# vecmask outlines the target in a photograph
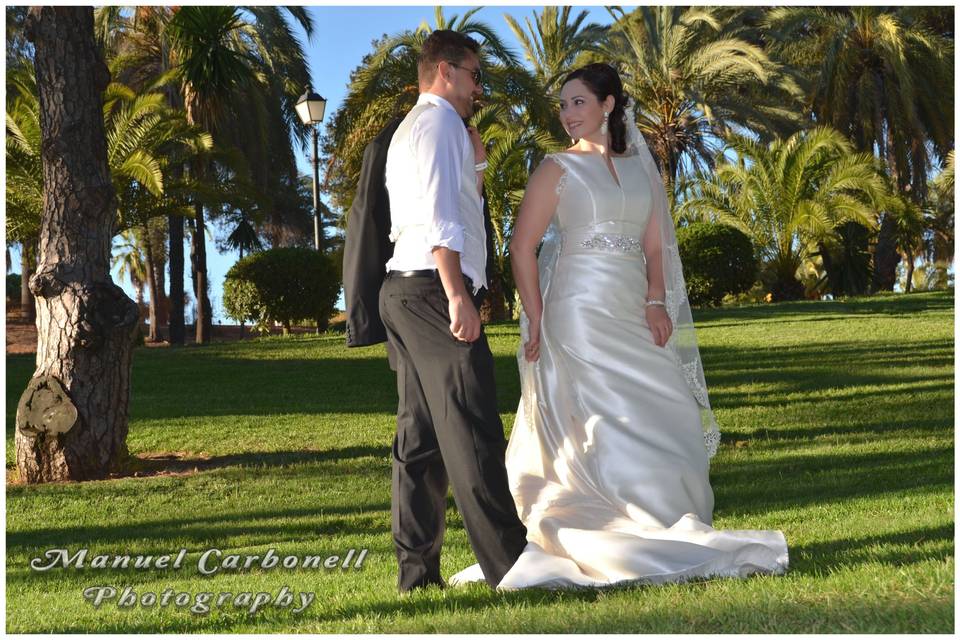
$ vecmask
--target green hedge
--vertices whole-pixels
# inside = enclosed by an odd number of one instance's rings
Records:
[[[690,303],[695,306],[718,306],[726,294],[735,295],[748,291],[756,280],[758,264],[753,246],[748,236],[734,227],[722,224],[697,222],[677,229],[678,246],[683,265]]]
[[[228,271],[224,285],[224,307],[228,315],[235,320],[253,322],[260,330],[268,331],[271,322],[281,322],[285,334],[289,332],[292,322],[315,319],[324,330],[334,310],[341,285],[339,271],[330,257],[308,248],[277,248],[252,254],[240,260]]]

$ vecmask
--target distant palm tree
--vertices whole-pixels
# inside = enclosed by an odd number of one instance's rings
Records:
[[[627,93],[635,99],[637,123],[659,165],[669,196],[675,196],[675,186],[682,173],[712,168],[723,137],[736,130],[773,131],[793,121],[795,131],[800,125],[799,114],[790,108],[789,98],[799,96],[776,62],[760,47],[739,36],[741,25],[730,20],[727,12],[719,8],[662,6],[658,7],[640,7],[629,14],[618,8],[610,12],[618,19],[609,32],[603,49],[608,60],[620,68]]]
[[[737,227],[750,236],[759,251],[771,283],[771,292],[775,300],[802,298],[803,288],[796,276],[804,261],[809,260],[824,239],[835,237],[836,229],[846,221],[853,221],[868,227],[875,226],[875,210],[887,193],[882,177],[869,154],[857,154],[843,135],[827,127],[818,127],[766,145],[737,134],[731,136],[727,146],[738,158],[718,163],[714,172],[691,184],[691,191],[676,211],[676,215],[726,223]]]
[[[947,155],[942,170],[933,181],[932,193],[933,197],[928,218],[929,239],[926,258],[935,263],[949,264],[953,262],[955,233],[954,229],[955,217],[955,151],[951,150]]]
[[[533,11],[533,21],[525,17],[526,31],[510,14],[503,14],[506,22],[523,47],[524,57],[532,66],[535,85],[530,89],[529,103],[539,105],[537,109],[521,110],[534,136],[541,132],[547,132],[559,143],[566,144],[568,138],[555,108],[562,79],[592,53],[598,53],[608,28],[594,23],[582,24],[589,14],[586,9],[570,20],[571,6],[558,7],[547,6],[539,13]],[[538,163],[542,155],[535,155],[533,159]]]
[[[927,194],[927,174],[932,164],[931,152],[942,159],[954,147],[953,92],[944,89],[954,85],[953,41],[929,29],[926,13],[909,8],[858,6],[850,7],[780,7],[765,14],[771,45],[793,64],[805,70],[811,81],[806,93],[815,121],[830,125],[849,137],[860,151],[880,154],[898,190],[920,204]],[[874,257],[873,288],[892,290],[900,257],[896,244],[897,217],[893,213],[882,216]]]
[[[147,272],[146,259],[141,249],[142,241],[136,237],[138,231],[134,229],[123,230],[114,240],[111,262],[111,268],[118,268],[118,275],[121,281],[125,278],[129,279],[134,290],[137,306],[142,308],[144,304],[144,290],[146,286],[148,277]]]
[[[165,172],[173,159],[184,159],[209,150],[213,144],[209,135],[187,124],[182,113],[167,107],[162,93],[138,93],[120,82],[109,83],[103,94],[104,127],[107,145],[107,159],[116,196],[116,213],[113,234],[135,227],[145,226],[150,218],[167,214],[160,203],[169,179]],[[29,67],[17,66],[8,70],[7,83],[16,88],[16,96],[7,107],[7,237],[20,242],[27,253],[39,240],[39,224],[42,207],[43,181],[40,157],[39,101],[35,77]],[[158,292],[154,284],[155,265],[151,259],[148,263],[151,288],[151,317],[155,315]],[[150,330],[153,337],[157,323],[153,322]],[[150,246],[146,252],[150,257]]]
[[[240,211],[236,221],[236,225],[230,233],[226,241],[227,246],[239,252],[239,259],[242,260],[245,252],[250,253],[263,250],[263,245],[258,236],[257,232],[245,211]]]
[[[572,21],[570,17],[572,6],[545,6],[540,13],[533,11],[533,21],[525,17],[526,31],[510,14],[504,14],[504,18],[512,31],[523,47],[525,59],[532,65],[534,74],[546,92],[552,94],[558,90],[560,80],[573,69],[576,59],[586,52],[601,52],[600,43],[606,35],[607,27],[594,23],[583,24],[590,12],[583,10]]]
[[[311,82],[303,44],[298,41],[289,25],[287,15],[301,26],[309,38],[313,32],[313,22],[305,7],[186,7],[139,7],[123,11],[113,7],[97,10],[97,30],[105,48],[128,63],[124,67],[140,81],[155,75],[178,82],[176,89],[168,91],[169,103],[181,102],[187,110],[189,120],[213,133],[220,147],[237,146],[247,158],[252,177],[273,216],[279,218],[283,212],[269,204],[274,191],[288,187],[291,181],[283,176],[296,176],[296,163],[291,146],[291,138],[305,148],[309,132],[296,115],[294,106],[298,97]],[[207,341],[211,325],[210,308],[207,296],[205,246],[193,246],[196,288],[200,291],[198,342]],[[194,204],[194,224],[199,226],[199,233],[190,234],[195,238],[205,237],[204,204],[198,199]],[[194,178],[215,170],[206,162],[194,162],[189,171]],[[179,219],[171,218],[171,246],[178,243],[183,234]],[[171,251],[171,289],[177,267],[182,274],[182,256]]]

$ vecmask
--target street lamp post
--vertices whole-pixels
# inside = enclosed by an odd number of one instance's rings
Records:
[[[323,231],[318,192],[319,186],[318,128],[315,126],[322,121],[325,112],[326,100],[321,96],[308,90],[298,100],[296,104],[296,110],[302,122],[307,125],[311,126],[312,131],[313,162],[313,201],[314,217],[315,247],[318,252],[322,250]]]
[[[306,125],[310,125],[312,130],[313,164],[313,200],[314,218],[315,248],[317,252],[322,252],[323,232],[318,192],[319,186],[318,129],[316,125],[322,121],[325,112],[326,100],[321,96],[308,89],[298,100],[295,108],[302,122]],[[322,334],[322,327],[326,324],[323,318],[317,318],[316,334]]]

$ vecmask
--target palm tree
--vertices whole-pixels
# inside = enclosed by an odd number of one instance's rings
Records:
[[[278,221],[283,216],[282,202],[272,203],[274,193],[290,188],[290,176],[296,176],[296,163],[291,146],[291,137],[305,149],[308,131],[295,115],[295,100],[311,82],[303,46],[290,29],[288,16],[302,27],[309,38],[313,32],[313,23],[305,7],[249,7],[206,7],[156,8],[144,7],[123,11],[108,7],[97,11],[99,38],[113,55],[130,61],[126,67],[138,83],[154,76],[177,80],[175,88],[167,82],[169,103],[182,103],[188,111],[188,119],[213,133],[221,148],[236,146],[247,158],[251,176],[272,216]],[[211,328],[209,301],[206,294],[206,265],[205,246],[192,244],[195,284],[202,302],[198,306],[198,343],[206,342]],[[182,224],[179,217],[170,217],[171,296],[178,307],[175,289],[182,288]],[[199,225],[199,233],[190,234],[194,239],[205,237],[204,205],[198,197],[193,208],[194,226]],[[190,175],[198,178],[215,169],[203,160],[189,166]],[[171,334],[178,314],[182,321],[183,307],[172,309]]]
[[[162,93],[138,93],[125,85],[115,82],[108,85],[102,96],[108,163],[116,197],[116,215],[112,235],[133,227],[145,226],[150,218],[165,214],[158,203],[170,181],[164,172],[173,159],[187,157],[209,150],[212,144],[210,136],[187,124],[182,114],[167,107]],[[22,243],[26,256],[39,239],[39,221],[42,208],[43,184],[40,156],[39,102],[34,74],[23,65],[8,70],[8,84],[17,88],[16,95],[7,111],[7,193],[8,203],[7,236]],[[155,316],[158,292],[152,284],[155,267],[151,260],[149,266],[151,277],[151,317]],[[154,340],[157,322],[151,323],[151,334]]]
[[[529,175],[531,166],[540,161],[545,153],[559,151],[564,144],[556,139],[552,132],[530,121],[526,114],[518,114],[505,105],[495,104],[477,112],[474,123],[482,133],[483,140],[488,149],[484,185],[485,202],[488,207],[492,224],[495,273],[489,286],[490,294],[481,311],[486,322],[506,319],[504,302],[513,300],[512,285],[508,283],[512,278],[507,251],[511,232]]]
[[[525,31],[511,15],[503,14],[506,22],[521,44],[525,58],[533,68],[533,82],[527,100],[539,107],[532,110],[522,109],[520,114],[534,132],[547,132],[559,143],[565,143],[567,136],[555,110],[557,96],[562,78],[592,53],[601,53],[600,45],[608,29],[595,23],[583,24],[588,15],[587,11],[582,11],[570,21],[571,6],[559,7],[547,6],[539,13],[533,11],[533,21],[525,17]],[[542,160],[542,155],[533,155],[534,164]]]
[[[836,236],[838,226],[850,220],[869,227],[875,226],[875,210],[887,191],[871,155],[854,153],[851,145],[843,135],[827,127],[818,127],[766,145],[737,134],[732,135],[726,147],[737,155],[737,160],[719,162],[713,175],[703,175],[677,209],[676,215],[731,224],[749,235],[761,254],[771,285],[772,297],[777,300],[802,298],[803,289],[795,276],[803,263],[813,257],[820,242]]]
[[[828,124],[847,135],[861,151],[880,154],[897,189],[920,204],[926,196],[928,172],[932,164],[931,152],[942,160],[953,147],[953,94],[943,88],[953,86],[953,41],[930,30],[925,12],[874,6],[857,6],[832,8],[794,7],[772,9],[766,18],[771,40],[793,64],[804,69],[811,81],[806,93],[815,121]],[[896,214],[883,214],[874,254],[873,288],[892,290],[900,257],[896,245]]]
[[[608,28],[595,23],[582,24],[590,13],[584,9],[571,22],[570,15],[572,7],[545,6],[540,13],[533,11],[533,21],[525,17],[526,32],[512,16],[504,13],[504,18],[512,31],[523,47],[525,59],[532,65],[534,75],[548,94],[554,94],[558,89],[560,80],[574,68],[576,59],[586,52],[601,52],[600,44]]]
[[[951,264],[954,258],[954,244],[955,234],[954,229],[955,207],[955,151],[951,150],[947,155],[942,170],[933,181],[932,197],[932,205],[929,210],[928,225],[930,236],[926,258],[934,263]]]
[[[136,237],[137,230],[132,228],[123,231],[115,238],[111,259],[111,268],[118,268],[118,276],[121,280],[128,278],[134,290],[136,304],[142,309],[144,302],[144,290],[148,277],[145,257],[141,251],[142,241]]]
[[[718,7],[640,7],[628,15],[620,9],[610,11],[618,20],[609,33],[604,48],[605,56],[621,69],[626,92],[635,99],[637,123],[660,167],[670,197],[675,196],[675,186],[682,173],[712,168],[723,137],[738,129],[766,132],[799,129],[800,117],[789,105],[800,96],[778,64],[769,58],[761,47],[740,36],[741,26]]]
[[[39,106],[36,100],[20,96],[20,85],[31,87],[32,72],[29,61],[22,58],[8,67],[7,77],[6,150],[6,242],[20,243],[21,273],[21,295],[20,314],[23,321],[32,323],[35,319],[35,304],[29,288],[29,280],[36,265],[40,218],[43,205],[43,182],[42,165],[39,145],[41,140]]]

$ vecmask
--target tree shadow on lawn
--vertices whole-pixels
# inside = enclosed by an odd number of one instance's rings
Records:
[[[798,316],[797,320],[811,320],[815,316],[830,320],[842,319],[843,316],[861,317],[871,315],[881,315],[898,316],[927,312],[952,313],[954,308],[954,295],[952,290],[946,292],[931,292],[894,296],[859,297],[846,300],[826,301],[805,301],[783,302],[772,305],[754,305],[739,307],[699,308],[692,310],[695,323],[709,323],[715,319],[731,320],[732,322],[721,324],[710,324],[709,327],[732,326],[739,326],[742,321],[755,320],[787,320],[792,316]]]
[[[939,447],[919,451],[855,453],[836,455],[817,454],[803,455],[787,455],[759,460],[755,459],[725,462],[711,470],[711,481],[715,496],[715,514],[727,517],[769,513],[775,510],[796,509],[814,505],[824,505],[905,492],[949,494],[953,486],[953,447]]]
[[[711,473],[716,499],[716,514],[727,517],[767,513],[774,510],[793,509],[898,493],[905,491],[948,492],[953,484],[952,472],[953,450],[945,448],[911,452],[828,455],[788,455],[772,459],[735,461],[718,465]],[[102,543],[117,544],[125,541],[155,539],[159,548],[165,548],[163,540],[178,539],[211,543],[226,536],[255,534],[264,536],[263,545],[280,537],[291,540],[316,535],[389,534],[389,500],[377,503],[358,505],[323,505],[307,508],[258,511],[245,509],[239,500],[236,512],[210,515],[193,515],[117,525],[32,528],[7,533],[8,549],[14,553],[49,545]],[[335,463],[336,452],[330,452],[324,463],[310,464],[292,471],[299,482],[310,483],[312,477],[330,482],[330,463]],[[101,482],[96,499],[108,500],[111,492],[120,492],[129,497],[129,480]],[[21,487],[9,494],[8,509],[16,509],[20,500],[28,499],[32,487]],[[382,477],[384,495],[389,495],[388,468],[371,470],[369,475]],[[70,484],[43,486],[47,500],[59,490],[69,492]],[[285,518],[313,518],[314,522],[271,524],[265,521]],[[249,470],[219,470],[235,477],[238,486]],[[448,529],[463,528],[457,517]],[[150,492],[149,480],[143,480],[142,491]],[[448,509],[454,506],[448,495]]]
[[[807,442],[826,436],[846,436],[851,439],[858,435],[862,436],[899,439],[952,434],[951,421],[934,419],[916,420],[911,417],[919,407],[901,404],[897,408],[910,418],[898,421],[859,423],[852,420],[857,416],[843,416],[843,421],[835,418],[831,420],[817,415],[810,411],[804,410],[803,418],[812,424],[830,422],[829,426],[808,426],[768,428],[764,427],[750,428],[729,428],[722,431],[721,447],[732,446],[737,449],[757,445],[763,446],[765,450],[782,448],[788,446],[796,448],[797,441]],[[892,398],[891,403],[897,405],[897,400]]]
[[[108,553],[104,549],[128,549],[131,543],[136,543],[135,551],[113,551],[109,553],[152,554],[171,554],[171,541],[178,545],[193,546],[192,552],[214,547],[229,553],[222,542],[229,537],[245,537],[243,548],[266,545],[300,544],[306,540],[317,540],[325,536],[338,535],[383,536],[386,542],[390,539],[390,503],[374,503],[358,505],[319,505],[312,507],[260,510],[246,509],[233,512],[204,515],[183,514],[178,516],[132,523],[33,528],[7,532],[8,555],[39,553],[50,548],[69,548],[72,552],[94,545],[99,548],[89,550],[87,561],[99,553]],[[274,522],[285,519],[299,519],[298,523]]]
[[[790,548],[791,571],[795,569],[805,574],[840,569],[856,564],[875,562],[893,566],[902,566],[929,561],[945,562],[954,555],[954,524],[945,525],[921,527],[910,530],[802,544]],[[902,546],[913,547],[910,549],[895,549]]]
[[[309,414],[314,413],[395,413],[397,406],[396,379],[383,360],[344,359],[264,361],[210,358],[196,364],[190,374],[172,375],[162,371],[147,373],[135,370],[131,414],[136,419],[160,419],[185,416]],[[712,347],[703,351],[708,385],[721,408],[734,408],[724,400],[724,387],[744,384],[777,383],[782,393],[813,392],[847,386],[881,385],[920,379],[948,379],[947,374],[925,378],[914,375],[897,377],[897,367],[952,365],[952,344],[946,340],[913,344],[905,355],[902,343],[847,343],[791,349],[744,349]],[[499,411],[514,412],[520,399],[519,377],[514,356],[500,356],[495,359]]]
[[[125,477],[144,477],[168,475],[182,475],[203,472],[226,467],[240,467],[267,468],[345,460],[370,457],[378,459],[389,458],[392,449],[388,446],[352,446],[337,449],[317,450],[294,450],[259,452],[249,452],[217,456],[176,452],[144,452],[131,456],[131,462],[126,470],[111,475],[109,479],[115,479]]]

